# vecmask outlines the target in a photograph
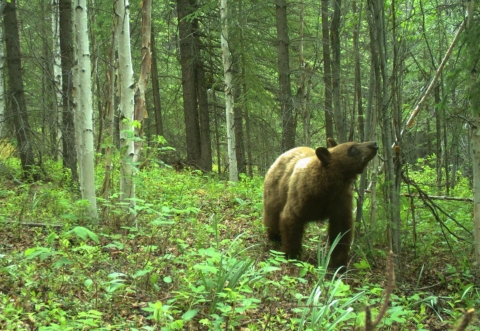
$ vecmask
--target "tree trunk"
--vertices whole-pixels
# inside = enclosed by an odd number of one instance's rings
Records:
[[[233,109],[234,115],[234,122],[235,140],[236,146],[235,146],[237,165],[238,173],[246,174],[246,165],[245,152],[243,132],[243,118],[242,105],[239,99],[240,99],[241,91],[240,87],[236,87],[234,90],[234,105]]]
[[[390,235],[392,252],[395,254],[395,264],[397,271],[401,270],[400,253],[401,253],[400,232],[399,195],[395,173],[394,155],[392,151],[393,139],[392,135],[393,131],[391,123],[391,116],[387,112],[389,108],[389,96],[387,70],[386,61],[387,57],[385,28],[384,5],[382,0],[369,0],[369,22],[370,28],[372,57],[374,67],[377,96],[377,111],[382,129],[382,140],[385,159],[385,170],[384,191],[386,216],[390,221],[389,227],[391,231]],[[395,272],[399,281],[401,277],[400,272]]]
[[[53,80],[55,96],[54,103],[54,107],[56,123],[54,127],[56,128],[55,141],[55,146],[59,153],[63,152],[60,143],[62,140],[62,116],[63,112],[62,93],[62,70],[61,61],[60,38],[60,25],[59,0],[52,0],[52,35],[53,43],[52,47],[53,59]]]
[[[470,87],[471,91],[470,102],[472,113],[471,122],[472,130],[471,143],[472,147],[471,152],[472,153],[474,208],[474,254],[476,265],[474,272],[477,277],[480,273],[480,99],[478,93],[480,85],[478,70],[479,72],[478,45],[476,35],[471,35],[467,39],[467,49],[469,53],[471,67],[466,69],[470,72]],[[472,0],[467,3],[467,34],[475,34],[472,23],[477,4]],[[477,91],[476,94],[471,92]]]
[[[364,113],[363,108],[361,88],[362,88],[361,81],[361,77],[360,64],[361,64],[359,48],[359,32],[362,20],[361,13],[362,15],[362,5],[357,12],[357,0],[352,1],[352,10],[354,15],[358,15],[358,19],[355,25],[353,33],[354,53],[354,59],[355,81],[354,85],[356,105],[357,109],[358,117],[358,135],[360,141],[368,141],[365,135],[364,120]]]
[[[327,141],[327,138],[334,138],[333,131],[332,106],[332,84],[331,69],[330,48],[330,44],[328,12],[328,0],[321,0],[322,14],[322,42],[323,58],[324,74],[323,78],[324,82],[324,90],[325,96],[324,101],[325,115],[326,137],[325,141]]]
[[[75,141],[72,90],[73,44],[72,33],[72,7],[71,0],[59,0],[60,22],[60,45],[61,55],[62,77],[62,107],[63,111],[62,116],[62,138],[63,160],[64,167],[70,169],[73,181],[78,183],[77,162],[76,158]]]
[[[120,181],[120,200],[128,204],[131,212],[135,205],[135,184],[133,180],[134,172],[133,161],[135,153],[133,119],[134,121],[134,92],[133,88],[134,84],[132,63],[131,58],[129,14],[129,5],[128,0],[115,0],[115,9],[118,44],[118,72],[120,103],[120,140],[121,150]],[[134,214],[130,214],[129,221],[134,217]]]
[[[134,109],[134,120],[141,124],[141,126],[135,128],[136,137],[141,138],[135,141],[135,154],[133,158],[133,162],[139,162],[141,155],[143,133],[145,124],[144,119],[148,117],[145,98],[151,66],[151,50],[150,46],[151,40],[151,0],[142,0],[142,32],[141,65],[140,74],[134,98],[135,102]]]
[[[18,28],[18,24],[16,16],[16,1],[12,0],[11,2],[7,3],[4,9],[4,28],[5,34],[6,56],[8,70],[9,92],[9,96],[12,100],[13,116],[15,130],[23,173],[25,177],[33,176],[34,181],[39,178],[32,172],[35,163],[30,134],[30,128],[24,91],[22,68],[20,49],[20,42]]]
[[[240,36],[240,56],[241,66],[242,88],[243,97],[242,102],[242,106],[244,113],[245,124],[246,144],[246,162],[248,170],[248,175],[253,178],[253,173],[251,137],[250,118],[249,114],[248,101],[248,92],[246,72],[246,63],[245,54],[246,50],[244,44],[243,25],[239,32]],[[240,0],[239,3],[239,10],[240,14],[243,10],[242,6],[244,1]]]
[[[151,66],[152,66],[151,70],[152,84],[152,92],[154,105],[155,127],[155,134],[158,136],[164,136],[164,132],[163,123],[161,101],[160,90],[160,86],[158,76],[158,71],[156,55],[155,42],[155,38],[154,29],[152,23],[151,34],[151,42],[152,62]]]
[[[3,24],[0,24],[0,140],[5,137],[6,133],[6,115],[5,117],[6,109],[5,102],[6,88],[4,84],[4,73],[5,63],[4,42],[3,44],[4,36],[4,29]],[[0,16],[3,16],[3,12],[0,12]],[[2,3],[6,4],[6,0]]]
[[[345,117],[342,111],[341,103],[340,72],[341,71],[340,64],[340,26],[341,4],[341,0],[333,0],[334,10],[331,27],[331,45],[333,58],[332,61],[332,81],[333,105],[333,114],[337,131],[337,139],[339,143],[347,142],[347,133]]]
[[[115,147],[114,142],[114,120],[115,98],[115,85],[116,69],[115,65],[116,61],[115,58],[117,38],[115,23],[112,28],[111,46],[109,56],[109,69],[107,75],[108,95],[105,118],[105,138],[103,143],[105,143],[105,175],[102,188],[102,195],[105,200],[110,199],[111,184],[112,180],[111,180],[113,168],[113,152]],[[108,204],[105,204],[102,209],[102,218],[105,218],[108,214]]]
[[[232,78],[232,71],[231,69],[232,65],[230,52],[227,41],[228,39],[228,23],[227,19],[228,15],[227,4],[227,0],[221,0],[220,5],[220,14],[222,26],[221,33],[221,45],[223,62],[225,85],[226,119],[228,150],[229,172],[229,181],[238,182],[238,175],[236,154],[235,147],[236,147],[235,140],[234,115],[233,110]]]
[[[276,0],[276,16],[277,38],[278,67],[279,87],[279,98],[282,120],[282,151],[289,150],[295,146],[295,120],[293,112],[293,104],[291,94],[290,69],[289,64],[289,41],[286,9],[287,5],[286,0]]]
[[[74,14],[75,20],[75,34],[76,44],[75,55],[77,64],[73,73],[75,93],[75,113],[76,143],[77,157],[79,164],[80,189],[82,198],[90,202],[90,207],[88,211],[88,216],[95,221],[97,218],[95,187],[94,150],[92,98],[91,81],[90,75],[91,69],[88,33],[86,0],[79,0],[76,5]]]
[[[186,136],[187,156],[187,162],[199,162],[201,155],[199,118],[197,108],[196,83],[195,74],[195,62],[194,39],[192,31],[192,25],[187,17],[194,12],[189,0],[177,0],[177,5],[178,23],[180,43],[180,57],[182,76],[183,100]]]

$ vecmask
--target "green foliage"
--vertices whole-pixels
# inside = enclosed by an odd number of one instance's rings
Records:
[[[136,176],[137,192],[137,226],[111,227],[123,216],[114,192],[109,199],[100,201],[99,207],[108,206],[110,211],[100,225],[93,227],[83,221],[82,203],[74,203],[75,195],[69,189],[47,182],[7,189],[0,201],[0,214],[7,220],[44,222],[48,227],[26,228],[16,223],[4,223],[0,238],[10,238],[0,243],[8,248],[0,258],[0,328],[7,330],[23,329],[28,325],[39,330],[125,330],[181,330],[188,329],[233,330],[247,326],[251,330],[316,330],[361,329],[365,319],[364,308],[368,304],[376,315],[384,293],[383,272],[373,267],[367,258],[356,259],[346,275],[332,273],[326,269],[332,248],[327,247],[316,226],[309,227],[305,240],[306,251],[317,249],[318,266],[296,261],[286,261],[283,255],[269,250],[261,223],[262,193],[262,178],[243,177],[239,183],[222,182],[214,176],[188,171],[178,173],[159,163],[153,162]],[[432,275],[431,267],[425,266],[415,279],[416,292],[395,293],[381,327],[386,330],[399,324],[427,330],[432,320],[445,324],[458,319],[461,309],[480,305],[478,289],[473,286],[472,275],[461,265],[450,261],[445,270],[438,273],[439,281],[449,287],[449,292],[440,293],[420,290],[427,275]],[[418,180],[429,178],[428,168],[415,175]],[[64,228],[49,228],[47,224],[62,224]],[[418,232],[428,229],[428,225],[418,224]],[[424,211],[424,222],[432,222]],[[455,188],[460,195],[463,183]],[[439,236],[441,232],[433,232],[432,237]],[[455,230],[455,223],[447,223]]]

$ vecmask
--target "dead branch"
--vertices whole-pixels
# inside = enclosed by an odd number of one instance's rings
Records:
[[[420,111],[423,104],[431,91],[435,85],[442,71],[452,52],[453,48],[462,32],[465,26],[465,19],[458,29],[456,34],[444,57],[435,74],[430,84],[422,97],[416,106],[406,123],[407,130],[413,126],[415,117],[417,116]],[[404,131],[402,130],[401,136]]]
[[[427,198],[431,200],[443,200],[456,201],[473,202],[473,199],[471,198],[450,197],[448,196],[438,196],[426,195]],[[417,194],[413,194],[403,193],[402,196],[413,198],[421,198],[421,196]]]
[[[50,227],[59,228],[63,228],[64,225],[60,224],[51,224],[32,222],[23,222],[11,221],[5,220],[4,223],[8,223],[20,225],[30,227],[43,227],[47,228]]]
[[[366,316],[365,331],[374,331],[376,327],[384,316],[389,306],[390,302],[390,296],[393,291],[395,278],[394,269],[394,255],[392,251],[390,251],[389,256],[387,263],[387,284],[385,290],[385,297],[379,312],[376,319],[372,323],[371,316],[370,306],[366,306]]]
[[[455,330],[456,331],[464,331],[471,321],[472,321],[473,317],[474,309],[472,308],[465,313],[462,320],[460,324]]]
[[[408,177],[402,172],[401,176],[404,182],[413,186],[417,190],[419,198],[423,201],[424,205],[431,211],[437,222],[441,224],[441,226],[445,228],[450,234],[459,240],[466,240],[458,236],[451,232],[449,228],[442,222],[437,212],[437,210],[439,211],[451,220],[468,233],[471,234],[471,232],[466,227],[461,224],[452,216],[431,200],[424,190],[422,190],[416,182]]]
[[[473,202],[473,198],[449,197],[451,196],[439,196],[429,195],[425,194],[424,196],[431,200],[435,200],[454,201]],[[422,196],[423,195],[417,194],[402,193],[401,195],[406,197],[413,198],[422,198]],[[371,193],[371,190],[367,189],[366,188],[365,193]]]

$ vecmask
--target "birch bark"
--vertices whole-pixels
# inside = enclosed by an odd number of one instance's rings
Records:
[[[134,173],[133,160],[135,152],[134,139],[134,129],[133,125],[134,115],[134,82],[131,56],[130,37],[129,14],[129,4],[128,0],[115,0],[115,10],[116,24],[118,43],[118,77],[120,101],[119,107],[120,111],[120,143],[121,147],[120,182],[120,201],[127,202],[132,211],[135,206],[135,185],[133,179]]]
[[[226,118],[228,150],[229,172],[229,180],[234,182],[238,181],[237,163],[235,149],[235,141],[234,124],[233,103],[232,84],[231,57],[228,42],[227,0],[221,0],[220,5],[220,13],[222,25],[221,34],[221,45],[223,62],[225,86]]]
[[[92,219],[97,219],[96,197],[95,192],[94,159],[93,118],[92,103],[92,86],[90,76],[91,71],[90,52],[89,48],[87,8],[86,0],[76,0],[74,15],[75,39],[75,51],[76,65],[73,72],[74,94],[74,108],[75,136],[77,157],[79,168],[80,189],[83,199],[90,201],[90,207],[88,210],[88,216]]]

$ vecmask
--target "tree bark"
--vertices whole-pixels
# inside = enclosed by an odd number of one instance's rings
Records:
[[[227,4],[227,0],[221,0],[220,5],[220,14],[222,26],[221,33],[221,45],[223,62],[225,91],[226,113],[227,140],[228,144],[229,177],[229,181],[238,182],[238,175],[236,153],[235,149],[236,145],[235,140],[234,117],[233,108],[232,79],[232,67],[231,56],[228,44],[228,24],[227,17],[228,13]]]
[[[110,199],[113,165],[113,152],[115,147],[114,142],[114,120],[115,96],[116,58],[115,60],[117,37],[115,23],[112,28],[112,33],[109,57],[109,69],[107,73],[108,95],[105,118],[105,138],[103,143],[105,143],[105,175],[102,188],[102,195],[105,200]],[[108,204],[105,204],[102,208],[102,218],[105,218],[108,214]]]
[[[134,114],[134,83],[130,44],[129,5],[128,0],[115,0],[115,14],[118,42],[118,71],[120,102],[119,108],[121,116],[120,123],[121,164],[120,167],[120,200],[126,203],[130,208],[129,221],[134,217],[133,210],[135,206],[135,184],[133,180],[134,172],[133,161],[135,153],[134,139],[134,134],[135,130],[133,126]]]
[[[177,5],[178,23],[180,42],[180,57],[182,76],[183,100],[185,127],[186,132],[187,162],[195,163],[200,161],[201,155],[199,117],[197,109],[196,83],[195,74],[195,53],[194,48],[195,44],[192,29],[192,25],[186,17],[194,12],[190,0],[177,0]]]
[[[322,43],[323,61],[324,73],[323,77],[324,83],[324,104],[326,133],[325,142],[327,142],[327,138],[334,138],[333,131],[332,106],[332,85],[331,68],[330,47],[330,43],[328,5],[328,0],[321,0],[322,14]]]
[[[63,161],[64,167],[70,169],[73,181],[78,182],[77,163],[75,145],[74,120],[73,116],[72,77],[73,58],[72,19],[72,7],[71,0],[59,0],[60,22],[60,45],[61,55],[62,77],[62,107],[63,111],[62,116],[62,135]]]
[[[75,7],[74,18],[75,16],[75,40],[76,47],[75,51],[76,65],[74,70],[75,110],[75,125],[77,158],[79,163],[80,190],[83,198],[91,203],[88,209],[88,215],[90,219],[97,220],[97,215],[95,183],[94,155],[93,118],[92,101],[91,66],[88,35],[86,0],[78,0]]]
[[[355,16],[358,12],[358,19],[355,25],[353,33],[354,53],[354,58],[355,82],[354,87],[356,104],[358,116],[358,135],[360,141],[368,141],[365,135],[364,114],[363,108],[361,88],[362,88],[361,81],[360,61],[359,42],[359,32],[362,20],[361,17],[362,11],[362,7],[360,4],[360,8],[357,12],[357,1],[361,3],[359,0],[354,0],[352,3],[352,10]]]
[[[55,116],[56,122],[54,127],[56,128],[55,141],[55,145],[59,153],[63,152],[60,143],[62,140],[62,129],[61,131],[62,123],[63,106],[62,97],[62,70],[61,61],[60,38],[60,25],[59,0],[52,0],[52,35],[53,43],[52,47],[53,59],[53,81],[55,95],[54,106]]]
[[[330,38],[331,36],[332,60],[332,81],[333,105],[333,114],[335,121],[335,126],[337,130],[337,141],[340,143],[346,142],[347,138],[346,119],[342,111],[341,102],[341,96],[340,79],[341,75],[340,60],[340,26],[341,4],[341,0],[333,0],[334,10],[332,21]]]
[[[246,164],[245,153],[243,129],[243,120],[242,103],[240,102],[241,90],[239,86],[234,89],[234,105],[233,109],[234,115],[234,122],[235,140],[236,146],[235,146],[237,165],[238,173],[246,174]],[[237,74],[237,72],[234,73]]]
[[[4,39],[4,29],[3,24],[0,24],[0,139],[4,138],[6,134],[6,115],[5,117],[6,109],[5,97],[6,95],[6,88],[4,84],[4,76],[5,62],[4,43],[2,42]],[[6,4],[6,1],[3,1],[2,6]],[[3,12],[0,12],[0,16],[3,16]]]
[[[15,133],[17,140],[23,174],[26,177],[32,176],[35,181],[39,177],[33,173],[35,163],[33,150],[30,133],[30,128],[24,91],[23,80],[18,24],[16,14],[16,1],[12,0],[11,2],[7,3],[4,9],[4,24],[7,67],[8,67],[9,95],[12,101],[13,117],[15,128]]]
[[[135,140],[135,154],[133,160],[135,163],[140,161],[141,155],[140,155],[143,143],[142,141],[145,123],[144,119],[148,117],[146,106],[146,91],[150,74],[152,57],[151,52],[151,0],[142,0],[142,32],[141,63],[140,74],[135,93],[134,118],[141,126],[135,128],[135,136],[141,139]]]
[[[160,86],[158,76],[158,69],[156,56],[155,41],[155,37],[153,24],[152,23],[151,34],[151,38],[152,66],[151,70],[152,84],[152,91],[154,106],[155,128],[155,134],[158,136],[164,136],[163,120],[162,115],[161,97],[160,94]]]
[[[296,126],[293,111],[293,105],[291,93],[290,71],[289,60],[289,41],[286,9],[287,5],[286,0],[276,0],[276,17],[277,39],[278,68],[279,88],[279,98],[282,120],[282,151],[289,150],[295,146],[295,130]]]

